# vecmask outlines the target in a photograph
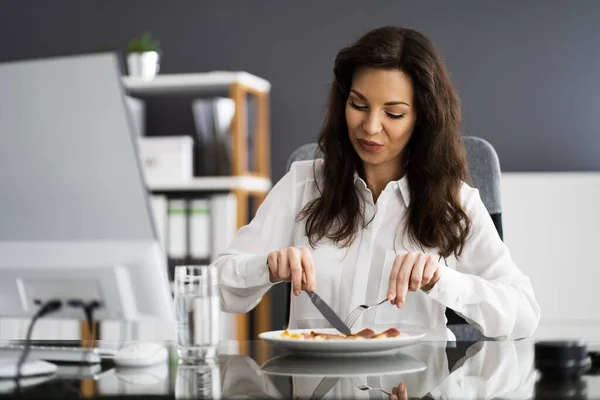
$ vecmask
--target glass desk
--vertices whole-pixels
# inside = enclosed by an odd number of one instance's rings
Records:
[[[589,374],[574,382],[563,382],[542,379],[534,367],[534,343],[530,341],[506,342],[423,342],[401,349],[393,356],[352,358],[314,358],[295,356],[261,341],[246,342],[221,342],[218,363],[179,364],[173,342],[168,344],[171,356],[167,363],[144,369],[127,369],[116,367],[110,361],[94,366],[61,365],[56,375],[27,383],[16,392],[13,382],[0,382],[0,398],[181,398],[260,398],[333,399],[344,398],[387,399],[392,397],[382,391],[397,394],[394,390],[402,383],[407,390],[398,394],[400,399],[554,398],[600,398],[600,377]],[[129,343],[101,343],[99,347],[118,348]]]

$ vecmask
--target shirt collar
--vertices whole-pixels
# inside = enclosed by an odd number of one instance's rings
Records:
[[[408,181],[407,174],[403,174],[405,175],[399,180],[388,183],[388,186],[386,186],[386,189],[391,186],[393,189],[397,189],[400,193],[406,206],[409,207],[410,203],[410,193]],[[354,174],[354,183],[359,185],[363,190],[368,190],[366,182],[359,176],[356,171]]]

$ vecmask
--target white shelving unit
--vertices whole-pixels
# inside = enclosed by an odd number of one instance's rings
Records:
[[[243,71],[212,71],[203,73],[160,74],[151,79],[125,76],[122,80],[126,94],[138,98],[177,95],[181,94],[197,96],[227,96],[235,102],[235,113],[231,126],[231,176],[198,177],[188,181],[160,182],[146,182],[150,191],[175,198],[179,196],[192,197],[197,193],[202,196],[209,192],[220,192],[229,191],[235,195],[237,207],[236,215],[237,229],[250,221],[249,206],[253,205],[254,213],[272,186],[270,170],[270,95],[271,85],[267,80]],[[268,293],[256,308],[254,319],[254,332],[270,330],[270,298]],[[250,323],[248,314],[241,314],[236,317],[235,337],[239,340],[253,339],[256,335],[250,331]],[[253,139],[254,149],[251,155],[248,150],[248,95],[256,98],[254,135]],[[248,170],[248,165],[253,165],[255,170]]]

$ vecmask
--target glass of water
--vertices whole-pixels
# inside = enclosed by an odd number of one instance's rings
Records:
[[[177,347],[179,358],[187,360],[215,358],[217,355],[217,349],[219,340],[220,312],[220,303],[218,283],[218,272],[216,266],[205,266],[186,265],[182,266],[176,266],[174,276],[174,287],[176,322]]]

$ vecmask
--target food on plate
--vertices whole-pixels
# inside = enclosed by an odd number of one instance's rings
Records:
[[[337,339],[354,340],[377,339],[398,337],[404,335],[395,328],[391,328],[379,333],[375,333],[372,329],[367,328],[358,332],[347,335],[339,333],[338,334],[324,333],[313,331],[308,333],[290,332],[287,328],[281,335],[282,338],[306,340],[326,340]]]

